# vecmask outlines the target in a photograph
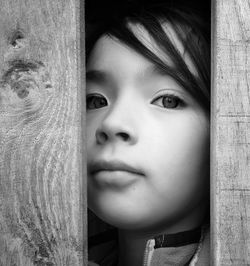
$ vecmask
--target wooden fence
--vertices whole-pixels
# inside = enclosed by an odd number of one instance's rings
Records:
[[[212,108],[212,121],[211,128],[212,134],[211,153],[211,191],[212,209],[211,213],[212,235],[212,243],[211,247],[212,253],[211,262],[215,265],[250,265],[250,86],[250,0],[213,0],[214,7],[212,11],[213,20],[213,64],[212,68],[213,74],[212,99],[213,103]]]
[[[84,157],[84,118],[81,111],[84,105],[83,97],[84,93],[83,68],[84,57],[80,53],[81,40],[80,35],[80,21],[81,17],[80,0],[0,0],[0,7],[0,156],[0,266],[7,266],[20,265],[24,266],[35,265],[43,266],[62,265],[82,265],[86,256],[86,218],[86,202]]]

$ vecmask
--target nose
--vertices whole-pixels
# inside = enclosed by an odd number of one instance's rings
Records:
[[[108,143],[115,142],[119,142],[124,144],[131,145],[135,144],[138,140],[138,135],[136,131],[136,124],[134,118],[136,114],[130,109],[128,112],[127,107],[124,108],[120,106],[115,107],[107,113],[97,129],[95,135],[97,144],[103,145]]]

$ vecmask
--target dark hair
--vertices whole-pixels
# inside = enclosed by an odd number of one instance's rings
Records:
[[[149,60],[165,73],[173,78],[196,99],[199,104],[209,113],[210,107],[210,27],[205,23],[197,15],[190,11],[170,8],[165,4],[151,5],[133,9],[125,14],[113,17],[96,30],[91,36],[87,38],[86,44],[87,58],[94,44],[101,36],[106,34],[112,38],[115,38],[129,46]],[[146,29],[163,53],[167,55],[173,64],[169,65],[153,52],[144,45],[136,36],[129,25],[129,23],[141,25]],[[162,27],[163,21],[172,26],[179,39],[183,45],[185,50],[190,57],[197,71],[198,76],[191,72],[182,56]]]

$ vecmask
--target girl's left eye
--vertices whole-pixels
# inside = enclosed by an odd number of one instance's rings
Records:
[[[183,102],[180,98],[174,95],[163,95],[153,100],[151,103],[157,105],[161,107],[170,109],[174,109],[180,106]]]
[[[86,100],[86,104],[87,110],[90,110],[102,108],[108,105],[107,99],[103,96],[100,94],[88,94]]]

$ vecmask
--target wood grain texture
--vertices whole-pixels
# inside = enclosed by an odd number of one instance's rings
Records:
[[[213,265],[250,265],[250,86],[250,0],[216,0],[214,3],[215,10],[214,37],[214,62],[213,66],[214,76],[214,89],[212,97],[213,101],[212,122],[212,188],[212,235]]]
[[[86,265],[86,205],[84,154],[84,136],[83,132],[84,122],[81,112],[84,103],[83,98],[83,64],[80,58],[80,0],[0,0],[0,137],[0,266],[24,266],[37,265],[42,266],[65,265]]]

